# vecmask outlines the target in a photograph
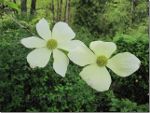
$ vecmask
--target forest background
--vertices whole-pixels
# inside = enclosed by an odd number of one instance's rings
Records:
[[[148,28],[148,0],[0,0],[0,111],[98,111],[127,111],[149,111],[149,69],[148,71],[149,63],[148,57],[149,55]],[[127,51],[136,55],[141,61],[141,66],[139,70],[127,78],[121,78],[111,72],[113,82],[109,90],[105,92],[97,92],[88,86],[79,76],[80,68],[71,62],[70,64],[65,79],[55,73],[52,68],[52,59],[50,62],[44,69],[31,69],[26,61],[26,57],[30,50],[25,48],[20,44],[20,40],[23,38],[34,35],[38,36],[35,29],[35,25],[41,18],[45,18],[50,24],[51,29],[55,23],[59,21],[67,22],[72,28],[76,34],[76,38],[84,42],[88,46],[91,41],[99,40],[116,42],[118,49],[116,53]]]

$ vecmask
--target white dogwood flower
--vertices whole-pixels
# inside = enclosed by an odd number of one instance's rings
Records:
[[[71,60],[76,64],[81,66],[85,66],[81,72],[79,74],[84,81],[86,81],[86,83],[94,89],[98,91],[104,91],[108,90],[111,84],[111,77],[109,73],[106,68],[107,67],[111,69],[114,73],[122,77],[126,77],[134,73],[140,66],[140,60],[134,55],[128,52],[126,52],[120,53],[112,57],[111,56],[114,52],[116,49],[116,44],[112,42],[94,41],[90,43],[90,49],[84,45],[77,48],[69,52],[68,57],[69,55],[70,60]]]
[[[64,77],[67,70],[67,67],[69,63],[69,59],[68,58],[61,50],[65,50],[68,51],[71,49],[78,46],[77,45],[81,42],[78,40],[72,40],[75,36],[75,34],[72,29],[68,26],[68,24],[63,22],[59,22],[55,24],[53,29],[52,32],[51,32],[47,21],[43,18],[36,24],[36,29],[38,33],[41,38],[39,38],[35,36],[25,38],[21,40],[21,42],[25,47],[29,48],[33,48],[34,50],[30,52],[27,56],[27,61],[32,68],[39,67],[44,67],[48,64],[51,54],[53,53],[54,62],[53,63],[53,67],[55,71],[55,72]]]

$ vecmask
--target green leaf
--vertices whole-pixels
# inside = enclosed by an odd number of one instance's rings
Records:
[[[4,0],[0,0],[0,3],[4,4]]]
[[[6,1],[5,4],[6,5],[10,8],[15,10],[19,11],[19,9],[18,5],[12,2],[10,2]]]

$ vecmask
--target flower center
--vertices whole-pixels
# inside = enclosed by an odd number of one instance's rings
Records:
[[[47,45],[46,45],[48,49],[51,49],[52,50],[56,48],[57,46],[57,41],[53,39],[51,39],[47,41]]]
[[[96,62],[98,66],[103,67],[101,66],[106,66],[108,60],[107,57],[103,56],[99,56],[99,58],[98,56]]]

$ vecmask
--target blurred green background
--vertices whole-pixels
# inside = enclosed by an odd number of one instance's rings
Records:
[[[149,62],[148,58],[149,54],[148,29],[148,0],[0,0],[0,111],[98,111],[127,111],[149,111],[149,73],[148,75]],[[34,35],[39,36],[35,30],[36,23],[43,17],[49,21],[51,29],[55,23],[59,21],[64,21],[68,23],[76,33],[76,38],[84,42],[88,46],[90,42],[95,40],[112,41],[116,43],[118,48],[116,53],[121,52],[128,51],[136,55],[142,62],[139,70],[127,78],[122,78],[117,76],[111,70],[112,80],[113,81],[109,90],[105,92],[97,92],[91,88],[79,77],[79,72],[83,69],[70,62],[67,73],[65,78],[63,78],[54,72],[52,65],[52,58],[47,67],[40,69],[31,69],[26,60],[26,56],[31,50],[24,47],[20,44],[20,40],[23,38]]]

